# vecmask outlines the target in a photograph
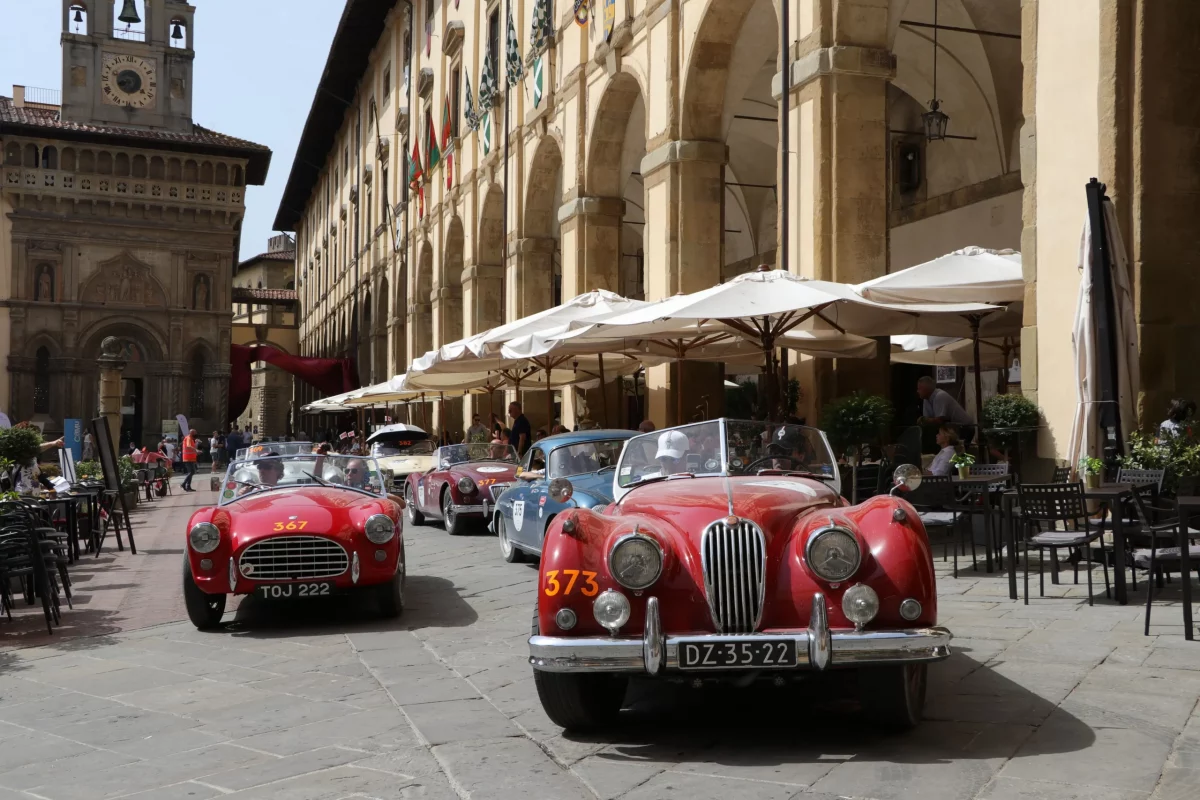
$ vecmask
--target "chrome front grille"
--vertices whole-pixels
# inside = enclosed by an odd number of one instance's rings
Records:
[[[350,564],[346,551],[335,541],[315,536],[284,536],[262,540],[251,545],[243,552],[239,560],[240,573],[249,579],[265,581],[303,580],[335,577],[344,573]]]
[[[510,484],[504,483],[493,484],[489,487],[491,501],[494,503],[498,500],[501,494],[508,488]]]
[[[764,534],[758,526],[748,520],[730,518],[714,521],[704,531],[701,545],[705,587],[708,602],[717,631],[723,633],[748,633],[756,630],[761,620],[765,588],[766,543]]]

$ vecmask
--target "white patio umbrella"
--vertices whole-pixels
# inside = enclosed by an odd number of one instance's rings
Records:
[[[999,309],[986,304],[888,304],[871,301],[846,284],[809,279],[784,271],[761,268],[725,283],[689,295],[678,295],[595,324],[569,323],[570,330],[557,336],[583,340],[652,342],[682,360],[692,350],[740,339],[756,344],[764,359],[768,379],[768,397],[774,409],[774,349],[784,345],[784,336],[793,330],[871,336],[917,333],[954,333],[963,315],[984,316]]]
[[[956,302],[977,302],[1003,304],[1023,300],[1025,288],[1020,253],[1012,250],[990,250],[978,247],[968,247],[915,266],[862,283],[856,287],[863,296],[875,301],[889,303]]]
[[[1103,301],[1097,273],[1106,266],[1095,262],[1090,214],[1084,225],[1079,256],[1081,275],[1073,335],[1073,344],[1077,382],[1077,405],[1068,450],[1069,466],[1075,470],[1082,456],[1103,457],[1104,433],[1102,429],[1102,395],[1098,316],[1106,312],[1096,306]],[[1125,248],[1113,205],[1100,188],[1097,200],[1102,202],[1103,223],[1111,262],[1110,270],[1114,317],[1111,321],[1114,331],[1116,371],[1114,387],[1119,415],[1117,430],[1127,433],[1136,426],[1136,402],[1140,388],[1136,322]]]
[[[891,336],[892,353],[890,358],[893,363],[904,363],[921,365],[965,367],[974,365],[974,341],[969,338],[925,336],[921,335]],[[1006,369],[1009,365],[1009,357],[1015,348],[1014,339],[980,339],[981,357],[980,367],[984,369]]]
[[[564,303],[493,328],[463,341],[467,348],[477,356],[495,355],[506,344],[514,340],[533,335],[570,323],[580,323],[630,311],[649,304],[644,301],[632,300],[606,290],[594,290],[579,295]]]

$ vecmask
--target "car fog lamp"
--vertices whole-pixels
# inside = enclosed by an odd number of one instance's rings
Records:
[[[568,631],[574,628],[577,622],[577,618],[575,612],[569,608],[562,608],[555,614],[555,622],[559,629],[564,631]]]
[[[870,587],[865,584],[857,584],[847,589],[843,595],[842,602],[842,610],[847,619],[854,623],[856,628],[860,630],[877,615],[879,608],[879,599],[877,593]]]
[[[387,552],[381,549],[377,549],[374,554],[374,557],[377,562],[384,562],[387,556]]]
[[[655,582],[661,574],[663,563],[662,549],[654,539],[639,533],[635,532],[623,537],[616,542],[609,556],[609,570],[616,581],[626,588],[637,591],[647,588]]]
[[[357,552],[355,552],[352,557],[351,564],[351,577],[353,583],[357,584],[360,576],[361,569],[359,556]]]
[[[857,571],[860,564],[861,555],[857,539],[850,531],[839,527],[830,527],[816,533],[809,540],[806,547],[805,559],[810,569],[819,577],[829,582],[836,583],[847,580]]]
[[[614,636],[629,619],[630,613],[630,605],[628,599],[621,593],[611,589],[603,592],[597,597],[593,604],[593,613],[596,621]]]
[[[231,557],[229,561],[228,570],[229,587],[231,593],[236,590],[237,576],[237,567],[235,558]]]
[[[391,540],[395,533],[395,526],[391,518],[384,514],[376,514],[367,519],[364,527],[366,536],[372,543],[379,544],[383,544]]]
[[[474,494],[477,489],[475,482],[469,477],[463,476],[457,483],[457,487],[460,493],[465,494]]]
[[[556,502],[561,503],[565,503],[570,500],[573,494],[573,486],[569,480],[565,478],[555,478],[549,484],[548,491],[551,498]]]
[[[905,620],[914,621],[920,617],[923,611],[921,603],[913,598],[907,598],[900,605],[900,614]]]
[[[189,533],[189,542],[194,551],[205,554],[213,552],[220,545],[220,531],[214,524],[207,522],[201,522],[192,527]]]
[[[212,560],[207,558],[200,561],[200,568],[205,571],[211,570],[213,566]]]

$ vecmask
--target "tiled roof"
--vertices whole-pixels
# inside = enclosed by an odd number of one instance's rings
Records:
[[[295,302],[298,298],[296,289],[264,289],[240,287],[233,287],[232,301],[242,303],[256,302],[287,301]]]
[[[271,261],[292,263],[295,259],[295,250],[288,250],[286,251],[270,251],[259,254],[243,261],[236,265],[234,271],[235,275],[242,270],[248,268],[261,261]]]
[[[271,155],[269,147],[194,125],[192,134],[166,130],[88,124],[61,120],[59,111],[41,107],[16,107],[11,98],[0,96],[0,133],[11,133],[93,141],[100,139],[120,139],[151,148],[219,155],[228,154],[248,158],[247,184],[260,185],[264,182]]]

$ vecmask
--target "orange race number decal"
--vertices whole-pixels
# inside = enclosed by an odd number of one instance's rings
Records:
[[[579,588],[580,593],[587,597],[595,597],[599,592],[599,587],[595,580],[597,572],[574,570],[551,570],[546,573],[546,585],[544,590],[545,596],[557,596],[561,591],[563,595],[569,595],[576,587],[579,577],[583,575],[583,584]],[[557,576],[562,575],[562,580]]]
[[[308,520],[294,520],[285,522],[278,521],[274,523],[273,528],[274,532],[293,531],[301,531],[305,529],[308,523]]]
[[[481,479],[477,482],[479,486],[484,487],[495,484],[497,479],[493,478],[488,478],[484,479]]]

